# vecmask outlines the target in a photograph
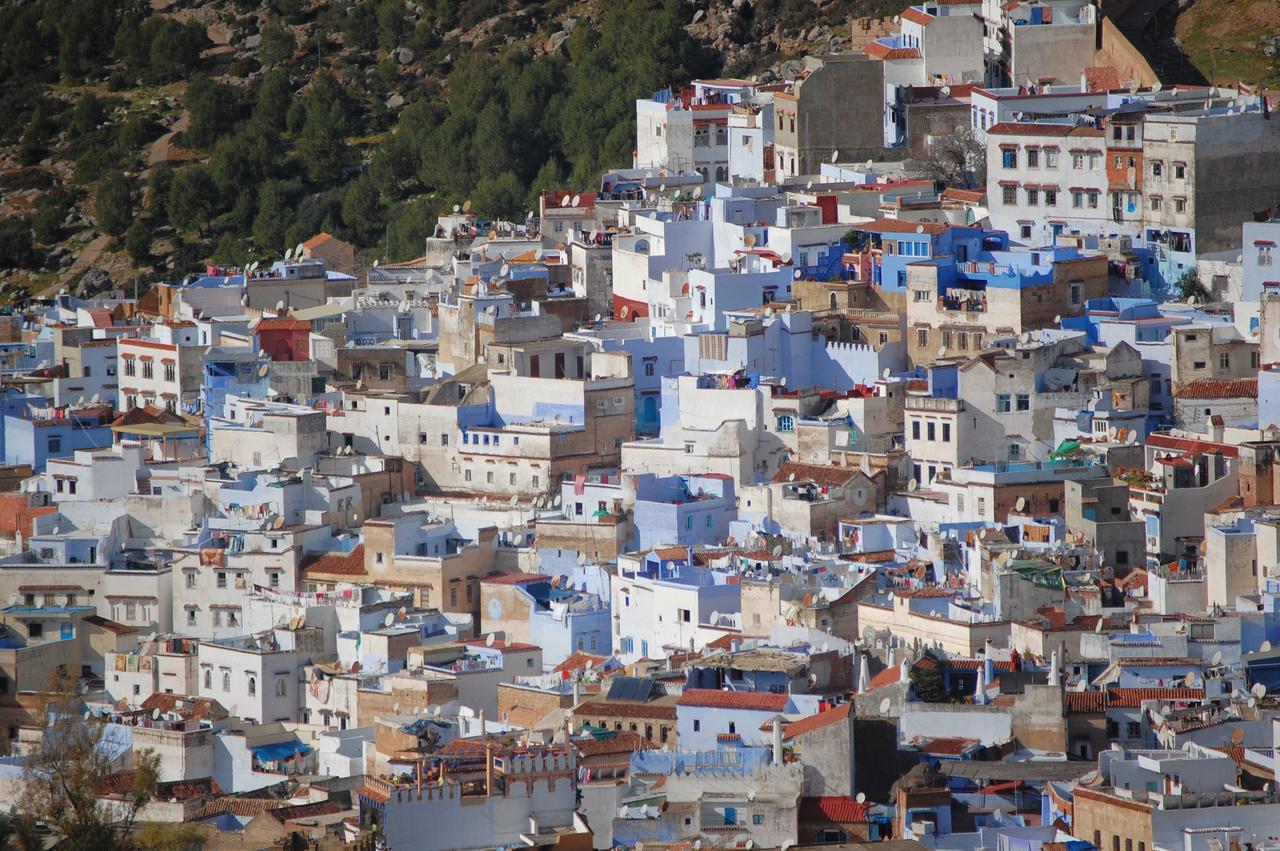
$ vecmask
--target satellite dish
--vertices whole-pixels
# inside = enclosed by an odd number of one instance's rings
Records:
[[[299,243],[295,248],[294,255],[296,259],[301,259],[302,255],[304,251],[304,247],[303,243]]]
[[[504,263],[500,268],[500,275],[504,277],[509,276],[510,272],[509,265]]]
[[[1238,728],[1231,733],[1231,740],[1233,744],[1240,745],[1244,739],[1244,731]]]
[[[462,206],[462,211],[465,213],[469,213],[472,207],[472,203],[470,199],[465,200]]]
[[[157,721],[161,717],[161,713],[159,707],[153,709],[152,714],[152,719]]]
[[[833,150],[831,156],[830,160],[833,164],[838,161],[839,154],[838,150]]]
[[[744,238],[743,242],[745,247],[748,249],[753,248],[756,244],[756,238],[754,234],[747,234]]]
[[[495,642],[495,634],[491,632],[486,636],[486,640],[485,642],[487,647],[493,647]]]
[[[1096,624],[1095,629],[1095,633],[1100,634],[1104,631],[1104,621],[1101,617]]]
[[[910,492],[915,492],[919,486],[919,482],[914,477],[908,482],[907,489]]]
[[[273,528],[277,530],[283,528],[285,524],[285,518],[281,515],[276,518],[273,524]]]
[[[1019,497],[1016,501],[1016,510],[1020,512],[1024,511],[1026,507],[1026,501],[1025,497]]]
[[[563,208],[567,208],[570,204],[571,196],[566,195],[561,198],[560,206]]]
[[[394,702],[392,709],[394,714],[400,714],[400,705],[398,702]]]
[[[292,249],[285,249],[284,256],[284,260],[291,260],[293,255]]]
[[[1154,93],[1159,93],[1162,89],[1162,82],[1156,81],[1151,87],[1151,91]]]
[[[865,803],[866,799],[865,793],[859,792],[855,798],[856,802],[860,804]]]
[[[385,616],[383,620],[384,627],[391,627],[395,620],[395,617],[393,613],[389,612]]]
[[[782,546],[780,544],[774,546],[771,551],[772,556],[775,558],[781,557],[783,550]]]
[[[937,357],[941,357],[945,356],[947,350],[945,345],[940,345],[940,346],[937,352]]]
[[[924,228],[923,224],[917,224],[915,231],[917,234],[921,234],[924,232]]]
[[[892,372],[891,367],[887,367],[882,370],[881,378],[887,380],[891,376]]]
[[[882,716],[888,714],[891,706],[891,702],[889,698],[883,698],[879,705],[879,711]]]
[[[951,87],[948,85],[943,85],[940,90],[940,94],[945,98],[951,96]]]
[[[452,209],[453,213],[457,214],[457,213],[461,212],[461,208],[459,205],[455,204]]]
[[[575,207],[575,208],[580,206],[580,196],[575,194],[572,198],[571,206]]]
[[[1214,654],[1211,660],[1211,664],[1214,666],[1220,665],[1222,661],[1223,655],[1221,650],[1217,650]]]
[[[1116,439],[1118,431],[1114,426],[1108,428],[1107,436],[1110,441],[1114,442]]]
[[[512,494],[508,501],[508,505],[515,506],[518,502],[519,497],[518,494]]]
[[[1184,678],[1184,683],[1187,688],[1193,688],[1195,683],[1195,676],[1193,672],[1188,672]]]
[[[1254,683],[1249,692],[1256,698],[1260,699],[1266,696],[1267,690],[1266,686],[1262,683]]]
[[[265,363],[260,366],[258,373],[260,377],[266,377],[269,371],[269,365]]]
[[[1128,435],[1126,443],[1131,445],[1134,444],[1138,441],[1138,435],[1136,430],[1131,430]]]
[[[1054,319],[1054,324],[1058,325],[1060,326],[1062,322],[1062,318],[1061,315],[1056,315]]]

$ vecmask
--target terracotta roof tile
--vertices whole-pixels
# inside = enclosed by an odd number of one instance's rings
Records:
[[[958,756],[962,755],[980,744],[980,740],[960,737],[939,737],[923,739],[916,745],[921,752],[935,756]]]
[[[846,703],[832,709],[786,724],[783,731],[784,740],[790,740],[841,722],[847,721],[852,707],[852,703]]]
[[[270,816],[282,824],[291,821],[325,815],[330,815],[342,812],[348,808],[334,800],[324,800],[272,809],[268,811]]]
[[[1212,399],[1258,398],[1258,382],[1256,378],[1242,378],[1240,379],[1197,379],[1182,386],[1175,393],[1175,398]]]
[[[824,487],[843,487],[850,483],[861,471],[857,468],[829,466],[788,461],[782,465],[772,479],[773,483],[784,483],[790,481],[802,482],[809,481]]]
[[[901,18],[923,26],[930,24],[936,17],[920,9],[913,7],[909,7],[900,13]]]
[[[1112,688],[1107,693],[1108,707],[1138,708],[1143,700],[1199,702],[1204,700],[1205,694],[1203,689],[1179,687],[1181,688]]]
[[[576,651],[553,669],[553,673],[560,673],[564,671],[572,671],[593,668],[607,660],[607,656],[594,655],[580,651]]]
[[[1066,691],[1064,695],[1065,708],[1067,713],[1100,713],[1105,710],[1106,696],[1102,691],[1086,691],[1082,692]]]
[[[1100,129],[1089,126],[1074,126],[1061,124],[1000,122],[988,129],[986,133],[998,135],[1004,134],[1028,136],[1075,136],[1104,137],[1104,132]]]
[[[646,718],[675,720],[676,714],[675,705],[670,703],[642,703],[626,701],[595,701],[580,703],[574,710],[574,715],[589,720],[593,718]]]
[[[651,749],[656,746],[643,736],[635,732],[625,731],[601,738],[573,739],[571,743],[583,757],[634,752],[643,749]]]
[[[800,822],[815,823],[835,823],[840,824],[867,823],[870,806],[865,803],[860,803],[850,798],[842,796],[801,797],[798,818]]]
[[[900,679],[901,672],[899,666],[889,666],[882,670],[872,677],[868,685],[868,691],[897,683]]]
[[[482,584],[513,585],[526,584],[539,581],[545,581],[550,580],[550,576],[539,574],[532,574],[517,572],[490,575],[481,579]]]
[[[349,553],[326,553],[313,560],[303,568],[304,578],[312,579],[318,576],[323,577],[335,576],[350,577],[368,577],[364,565],[364,545],[360,544]]]
[[[709,689],[686,689],[676,703],[680,706],[733,709],[745,711],[757,711],[780,712],[785,710],[790,700],[788,695],[757,692],[738,692]]]

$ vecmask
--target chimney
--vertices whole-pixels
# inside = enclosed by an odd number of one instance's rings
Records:
[[[1048,683],[1052,686],[1060,686],[1060,663],[1058,650],[1054,649],[1051,655],[1049,678]]]
[[[478,719],[479,733],[482,737],[485,733],[485,711],[482,707],[478,712],[477,717]]]
[[[580,701],[580,681],[575,677],[572,683],[572,691],[573,707],[576,707]]]
[[[782,765],[783,731],[782,722],[780,718],[774,717],[772,734],[773,742],[773,752],[772,757],[773,765],[778,766]]]
[[[986,690],[987,682],[985,669],[979,669],[978,674],[974,697],[975,704],[982,705],[986,705]]]
[[[857,690],[859,694],[864,693],[869,689],[869,671],[866,653],[859,654],[859,664]]]

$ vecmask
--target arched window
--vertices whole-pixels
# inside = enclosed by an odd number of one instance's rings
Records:
[[[729,723],[728,731],[731,735],[736,733],[736,725],[733,721]]]
[[[205,670],[204,675],[204,686],[207,690],[212,688],[212,674],[211,670]]]
[[[777,417],[776,426],[778,432],[793,432],[795,427],[794,418],[790,415],[785,414]]]
[[[287,688],[285,677],[278,677],[276,680],[276,695],[280,697],[286,696]]]
[[[248,694],[251,696],[256,695],[256,678],[251,676],[248,680]]]
[[[727,179],[727,168],[723,166],[718,166],[715,170],[716,181],[721,182]]]
[[[829,296],[829,304],[831,309],[834,310],[838,309],[838,298],[837,293],[831,292]]]
[[[229,672],[224,672],[222,676],[222,689],[229,692],[231,688],[231,678]]]

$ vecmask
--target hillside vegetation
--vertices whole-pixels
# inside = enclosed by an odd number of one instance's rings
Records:
[[[736,0],[519,3],[514,0],[355,0],[331,3],[285,0],[259,4],[221,0],[166,5],[165,0],[41,0],[0,8],[0,192],[0,300],[8,301],[78,283],[81,292],[179,274],[206,260],[230,264],[269,258],[322,229],[337,233],[382,258],[401,259],[417,255],[438,211],[468,198],[483,216],[523,218],[541,190],[555,186],[591,187],[603,168],[629,165],[633,144],[635,99],[699,75],[751,73],[810,50],[842,47],[851,15],[893,13],[905,0]]]

